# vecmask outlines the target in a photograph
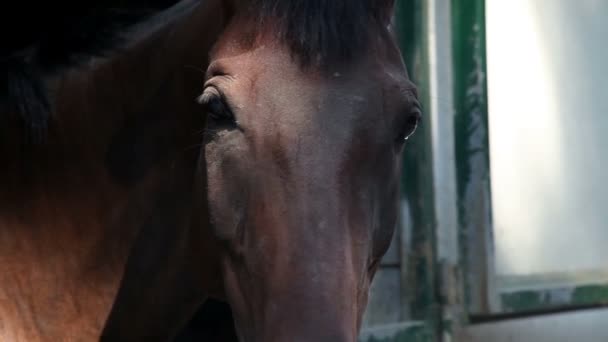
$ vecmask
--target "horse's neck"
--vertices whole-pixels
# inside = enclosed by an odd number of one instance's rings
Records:
[[[203,118],[194,100],[202,88],[202,74],[186,66],[204,69],[208,51],[215,35],[221,30],[222,20],[208,11],[201,11],[203,18],[193,18],[172,28],[164,30],[124,55],[96,67],[94,71],[74,73],[58,86],[55,116],[46,145],[1,151],[0,160],[6,161],[0,170],[0,306],[0,316],[5,324],[0,326],[0,340],[37,340],[36,336],[83,336],[83,332],[68,329],[86,329],[93,335],[99,332],[114,298],[128,254],[138,231],[155,208],[158,199],[170,189],[187,189],[196,164]],[[205,27],[196,28],[200,20],[208,20],[209,40],[200,39]]]
[[[80,74],[72,76],[59,86],[55,118],[44,145],[19,147],[1,157],[9,160],[3,164],[0,192],[0,312],[0,340],[17,341],[61,340],[70,335],[93,340],[102,327],[117,290],[130,247],[139,227],[151,210],[154,193],[159,186],[159,169],[148,166],[136,177],[130,177],[128,182],[121,181],[111,174],[131,167],[131,146],[137,146],[137,131],[125,133],[121,142],[122,119],[134,115],[124,94],[134,94],[128,84],[142,85],[135,78],[130,80],[119,74],[121,68],[117,65],[116,74],[102,74],[109,67],[104,66],[91,75]],[[112,163],[116,164],[112,173]]]
[[[4,219],[13,216],[35,217],[51,211],[59,222],[62,214],[77,218],[79,212],[86,212],[99,206],[120,204],[116,200],[130,196],[158,171],[159,166],[168,160],[180,157],[179,149],[187,145],[185,141],[172,138],[181,134],[195,125],[188,112],[191,108],[181,105],[183,95],[176,89],[185,82],[175,66],[182,56],[163,56],[163,50],[167,44],[168,29],[156,35],[124,54],[93,68],[72,73],[58,84],[52,123],[45,143],[37,145],[12,144],[0,156],[2,160],[0,196],[0,218]],[[53,223],[52,217],[45,220],[46,225]],[[193,89],[190,94],[193,100],[197,91]],[[28,222],[33,227],[36,222]]]

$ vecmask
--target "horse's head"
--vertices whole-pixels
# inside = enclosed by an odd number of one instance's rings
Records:
[[[207,197],[214,233],[222,243],[221,265],[227,298],[234,312],[238,331],[242,341],[355,341],[367,300],[368,290],[379,261],[389,246],[396,224],[401,158],[405,140],[416,128],[420,115],[415,88],[409,80],[397,46],[390,30],[393,2],[388,0],[326,1],[279,1],[259,0],[245,6],[218,40],[212,53],[204,91],[199,100],[208,113],[201,175],[207,179]]]

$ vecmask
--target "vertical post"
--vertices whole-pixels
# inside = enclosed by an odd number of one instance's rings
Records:
[[[462,306],[462,276],[460,264],[460,251],[458,233],[457,195],[454,121],[455,110],[454,101],[454,91],[452,43],[452,16],[450,0],[428,0],[427,24],[428,30],[428,41],[430,109],[429,114],[431,126],[431,140],[433,173],[434,210],[436,218],[436,226],[435,230],[437,257],[438,292],[441,308],[440,332],[444,341],[450,341],[452,325],[458,324],[463,313]]]
[[[498,304],[494,299],[495,294],[492,283],[493,277],[493,239],[492,234],[489,157],[486,67],[485,0],[459,0],[452,2],[453,53],[455,118],[454,122],[457,192],[462,271],[466,275],[462,282],[464,283],[465,308],[469,313],[488,312]]]
[[[419,129],[406,145],[404,153],[404,162],[402,184],[402,205],[405,221],[403,223],[401,256],[402,262],[402,287],[401,296],[403,312],[409,312],[411,320],[425,321],[431,329],[431,341],[437,341],[438,321],[440,314],[437,292],[435,228],[436,227],[433,177],[432,122],[428,112],[432,108],[429,81],[429,65],[428,6],[426,0],[397,1],[397,27],[399,40],[405,62],[412,80],[418,86],[423,109],[423,119]]]

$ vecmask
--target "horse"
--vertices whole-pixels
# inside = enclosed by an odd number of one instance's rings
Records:
[[[410,81],[392,29],[394,0],[205,0],[178,19],[156,27],[143,40],[87,68],[64,72],[53,88],[53,106],[44,143],[33,144],[18,143],[25,138],[17,123],[2,127],[0,143],[0,341],[172,341],[207,300],[227,302],[231,310],[230,332],[241,341],[356,341],[372,280],[394,233],[397,218],[402,150],[422,118],[415,85]]]

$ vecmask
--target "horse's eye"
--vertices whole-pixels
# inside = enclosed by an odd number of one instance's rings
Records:
[[[207,112],[211,119],[218,121],[231,120],[233,119],[232,113],[227,107],[223,100],[220,98],[212,98],[206,105]]]
[[[417,107],[412,108],[406,116],[396,140],[397,143],[402,143],[410,137],[416,130],[418,126],[421,119],[421,113],[420,109],[416,106]]]
[[[231,124],[235,122],[234,117],[232,112],[216,89],[212,90],[207,90],[198,98],[198,102],[203,105],[207,113],[209,119],[213,121],[218,124]]]

